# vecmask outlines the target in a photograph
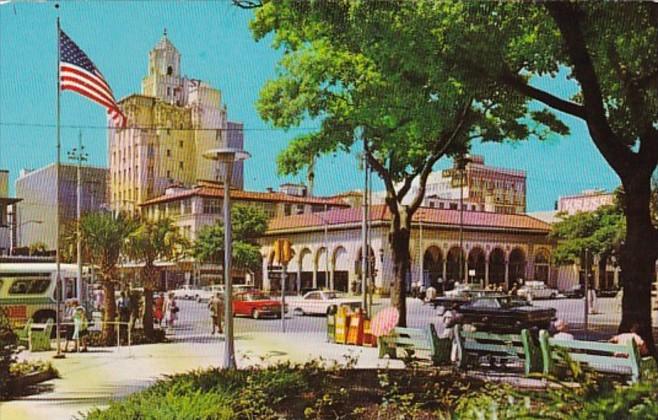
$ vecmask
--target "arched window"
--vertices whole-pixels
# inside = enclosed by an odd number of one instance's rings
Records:
[[[170,76],[173,74],[173,68],[172,66],[168,66],[167,69],[167,75]]]

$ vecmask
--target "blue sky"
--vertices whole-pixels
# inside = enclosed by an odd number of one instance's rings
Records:
[[[274,130],[259,118],[254,105],[261,87],[268,78],[272,78],[279,53],[271,49],[268,40],[255,43],[248,28],[251,12],[233,8],[227,0],[218,2],[202,1],[173,2],[143,1],[138,2],[110,1],[63,3],[59,10],[63,30],[85,51],[106,76],[118,98],[140,90],[141,79],[146,75],[148,52],[160,38],[164,27],[182,55],[182,72],[189,76],[207,81],[221,90],[231,120],[245,123],[245,147],[253,156],[245,165],[245,188],[257,190],[278,186],[282,181],[303,181],[303,176],[281,179],[276,176],[275,155],[298,133],[313,126],[311,122],[301,129]],[[0,5],[0,168],[9,169],[12,185],[21,168],[38,168],[55,161],[56,46],[55,9],[52,3],[18,3]],[[620,182],[597,151],[581,121],[563,115],[563,120],[570,126],[572,135],[544,142],[530,141],[514,144],[475,144],[472,153],[484,154],[486,164],[527,170],[528,211],[551,209],[558,196],[575,193],[588,188],[615,188]],[[63,155],[77,143],[78,131],[82,130],[85,144],[90,154],[90,164],[107,166],[107,140],[105,110],[70,91],[62,95],[62,128]],[[363,178],[358,171],[355,155],[338,154],[321,159],[316,170],[316,194],[330,194],[361,187]],[[566,98],[575,89],[571,83],[562,79],[537,81],[540,85]],[[440,161],[436,168],[448,166],[448,161]]]

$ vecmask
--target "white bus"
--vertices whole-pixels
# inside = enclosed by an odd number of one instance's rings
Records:
[[[10,322],[14,325],[22,325],[31,317],[35,323],[42,323],[50,319],[55,320],[57,304],[56,295],[56,263],[1,263],[0,268],[0,305],[8,314]],[[62,302],[75,298],[82,304],[86,303],[87,290],[80,291],[76,290],[77,265],[71,264],[60,264],[60,271],[64,286],[64,292],[62,296]],[[85,271],[83,271],[83,290],[88,281]],[[64,304],[61,308],[63,314]]]

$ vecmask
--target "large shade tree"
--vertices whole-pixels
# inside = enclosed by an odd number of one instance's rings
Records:
[[[620,179],[625,192],[624,203],[626,222],[625,246],[621,250],[622,281],[624,290],[620,331],[626,331],[635,323],[640,323],[640,332],[654,350],[651,329],[651,283],[658,254],[658,234],[650,215],[650,181],[658,162],[658,32],[658,7],[657,3],[548,2],[540,3],[508,2],[431,2],[432,25],[428,28],[426,41],[442,51],[444,59],[455,63],[461,71],[460,80],[477,80],[493,83],[503,89],[512,89],[529,100],[585,122],[593,143]],[[575,82],[576,95],[565,94],[569,89],[548,90],[533,81],[533,77],[543,77],[547,80],[562,73]],[[417,22],[427,21],[428,17],[419,3]],[[440,62],[433,68],[439,72],[444,65]]]
[[[174,261],[183,256],[189,245],[188,241],[182,234],[177,226],[168,217],[155,220],[143,219],[137,228],[128,238],[127,256],[132,260],[143,264],[140,271],[142,283],[144,290],[144,303],[143,326],[145,335],[151,337],[153,333],[153,293],[160,271],[155,262]]]
[[[392,215],[388,239],[392,251],[395,276],[391,290],[392,303],[400,310],[400,325],[406,325],[405,285],[410,263],[409,243],[412,218],[424,199],[427,179],[440,157],[464,155],[473,140],[498,141],[505,139],[525,139],[534,134],[542,137],[549,129],[566,134],[567,129],[547,110],[529,111],[522,96],[513,89],[474,79],[461,80],[452,76],[458,72],[454,64],[443,59],[442,52],[432,41],[430,32],[435,23],[431,2],[339,2],[282,0],[269,2],[237,2],[245,6],[259,6],[250,25],[257,41],[273,33],[273,47],[283,51],[275,79],[268,81],[261,92],[257,107],[261,117],[277,127],[289,128],[301,125],[317,125],[315,129],[297,136],[278,157],[278,169],[283,174],[294,174],[308,166],[315,157],[339,151],[351,151],[357,142],[365,141],[365,158],[385,184],[386,192],[385,204]],[[412,193],[412,183],[416,178],[418,188]]]
[[[102,330],[102,338],[109,346],[113,340],[114,325],[107,323],[115,320],[116,314],[115,287],[118,283],[117,269],[120,258],[125,253],[130,235],[137,229],[138,223],[132,216],[124,213],[115,214],[111,212],[95,212],[86,214],[81,218],[80,227],[82,245],[86,260],[96,267],[98,276],[104,292],[104,310]]]

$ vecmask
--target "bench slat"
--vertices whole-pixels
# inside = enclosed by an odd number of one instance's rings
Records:
[[[630,368],[634,364],[630,358],[607,356],[594,355],[585,353],[569,353],[569,357],[573,360],[581,363],[585,363],[594,367],[597,366],[603,366],[612,368],[616,366]],[[562,360],[559,356],[559,354],[553,353],[553,360]]]
[[[595,342],[579,340],[558,340],[549,338],[548,341],[551,346],[568,349],[569,351],[574,350],[585,350],[612,353],[628,353],[628,348],[626,345],[622,344]]]
[[[494,353],[524,354],[523,347],[511,346],[507,346],[503,344],[495,344],[475,343],[466,341],[464,344],[464,350],[469,351],[473,351],[485,353],[489,352]]]

